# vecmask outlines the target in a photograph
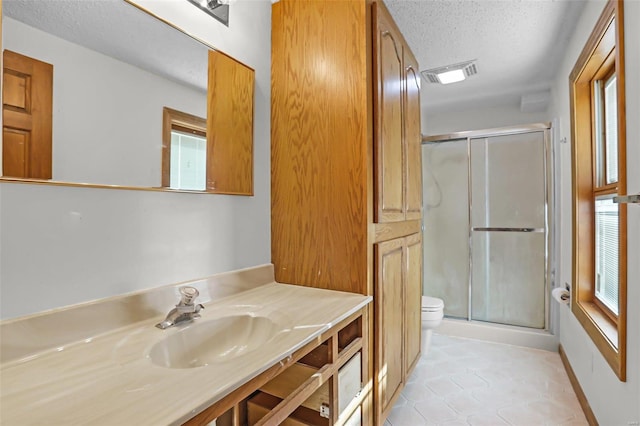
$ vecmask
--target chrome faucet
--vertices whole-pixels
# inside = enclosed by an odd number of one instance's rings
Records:
[[[169,312],[164,320],[156,325],[157,328],[164,329],[183,323],[191,321],[200,317],[199,311],[205,307],[201,304],[194,304],[194,300],[199,294],[198,289],[188,286],[179,288],[181,299],[177,305]]]

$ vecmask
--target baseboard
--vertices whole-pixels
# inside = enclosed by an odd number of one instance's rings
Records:
[[[562,345],[559,345],[558,351],[561,359],[570,381],[576,395],[587,420],[590,426],[598,426],[597,420],[593,412],[574,372],[570,364]]]

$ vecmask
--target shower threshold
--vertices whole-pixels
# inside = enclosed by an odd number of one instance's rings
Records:
[[[435,333],[446,335],[514,345],[556,352],[558,351],[558,338],[549,331],[523,327],[484,322],[480,321],[450,318],[445,317],[439,327],[434,330]]]

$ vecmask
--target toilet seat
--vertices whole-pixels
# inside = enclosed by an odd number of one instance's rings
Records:
[[[426,296],[422,296],[422,305],[421,310],[424,312],[434,312],[442,310],[444,308],[444,304],[443,300],[438,298]]]

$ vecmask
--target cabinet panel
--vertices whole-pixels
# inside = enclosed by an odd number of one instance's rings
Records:
[[[350,359],[338,372],[338,416],[342,415],[344,411],[354,398],[356,398],[362,387],[362,373],[362,357],[359,352]]]
[[[401,308],[403,304],[403,271],[404,267],[403,245],[404,239],[396,239],[375,245],[376,272],[377,276],[375,301],[376,331],[377,340],[375,358],[376,368],[377,408],[378,416],[389,408],[392,401],[401,388],[403,381],[403,312]]]
[[[364,38],[368,11],[364,2],[280,1],[273,5],[272,13],[271,208],[272,258],[275,267],[275,277],[278,282],[370,294],[366,232],[372,197],[368,192],[369,173],[366,160],[370,154],[369,86],[366,82],[369,60],[370,42]]]
[[[422,138],[421,134],[420,101],[420,83],[419,66],[416,59],[406,47],[403,51],[405,80],[404,117],[404,125],[405,171],[405,220],[421,219],[422,213],[422,182],[421,149]]]
[[[374,4],[374,79],[377,83],[377,89],[374,95],[376,100],[376,119],[375,171],[376,222],[383,222],[404,220],[403,159],[402,139],[403,135],[402,90],[404,74],[402,64],[402,38],[392,23],[390,15],[383,13],[379,5]]]
[[[422,242],[421,233],[405,237],[406,262],[405,281],[405,340],[405,376],[410,372],[419,358],[421,347],[421,307],[422,285]]]

